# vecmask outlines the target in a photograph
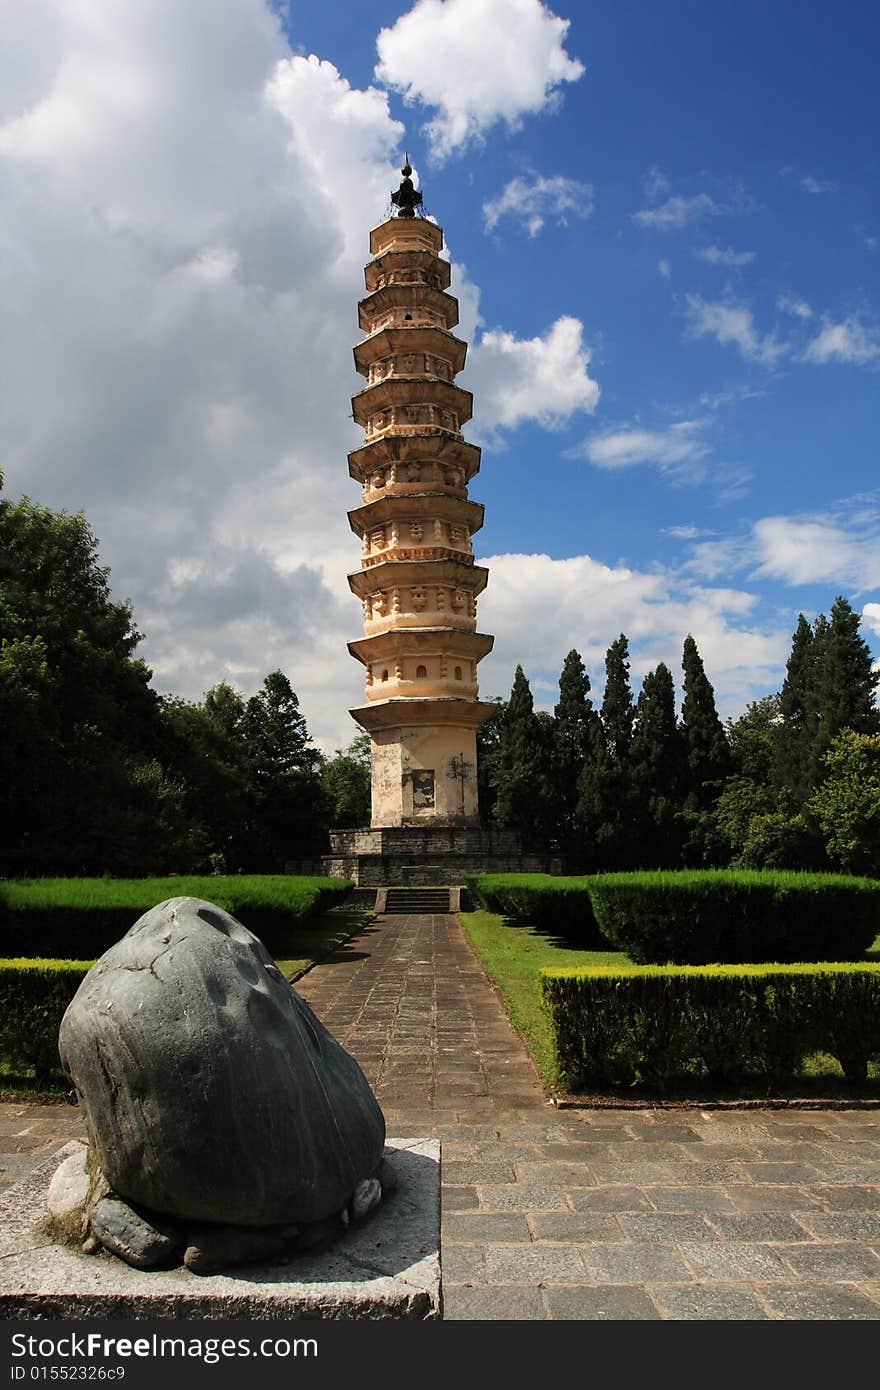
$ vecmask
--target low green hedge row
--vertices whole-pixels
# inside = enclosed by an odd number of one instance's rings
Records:
[[[776,964],[769,966],[730,966],[545,969],[541,973],[542,994],[551,1016],[559,1077],[571,1089],[592,1085],[628,1086],[639,1082],[660,1087],[680,1077],[704,1076],[714,1083],[729,1085],[758,1078],[774,1084],[794,1077],[805,1056],[822,1051],[838,1059],[849,1081],[864,1081],[869,1060],[880,1056],[880,965],[824,963],[812,964]]]
[[[557,934],[571,944],[588,949],[607,949],[607,942],[598,925],[593,911],[587,878],[552,876],[548,874],[489,874],[465,876],[465,886],[482,908],[514,920],[528,922],[544,932]]]
[[[33,1068],[38,1079],[59,1071],[58,1034],[62,1016],[91,965],[87,960],[0,960],[0,1062],[14,1070]]]
[[[721,871],[602,874],[589,879],[589,891],[596,918],[607,940],[638,963],[661,963],[853,961],[863,957],[880,931],[880,890],[873,880],[838,875],[774,871]]]
[[[173,897],[192,896],[210,901],[240,919],[273,952],[296,925],[344,900],[352,885],[348,880],[284,875],[248,876],[195,876],[129,880],[119,879],[49,879],[0,882],[0,956],[96,958],[127,933],[141,915],[159,903]]]
[[[525,920],[545,931],[556,931],[571,944],[620,949],[636,963],[679,963],[856,960],[862,957],[880,931],[880,884],[873,880],[836,875],[769,871],[656,871],[597,875],[581,878],[557,878],[546,875],[477,875],[467,879],[467,887],[484,908],[517,920]]]

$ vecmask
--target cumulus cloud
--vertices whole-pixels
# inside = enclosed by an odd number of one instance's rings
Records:
[[[659,206],[635,211],[630,217],[641,226],[662,231],[676,230],[710,216],[718,215],[724,211],[708,194],[702,192],[690,197],[672,196]]]
[[[837,585],[855,593],[880,588],[880,537],[877,529],[878,509],[871,497],[848,498],[830,508],[827,515],[802,514],[766,516],[755,521],[740,535],[705,541],[695,547],[688,568],[706,581],[746,573],[750,579],[774,578],[793,586],[822,583]]]
[[[738,251],[731,247],[724,248],[713,244],[700,249],[697,254],[700,258],[710,264],[730,268],[740,268],[752,262],[755,257],[755,253],[750,251]]]
[[[693,474],[693,466],[709,452],[709,447],[701,433],[707,422],[703,420],[688,420],[678,422],[661,430],[649,429],[636,425],[608,430],[591,437],[578,452],[596,466],[608,470],[624,469],[642,463],[656,464],[663,472],[679,475],[685,472]]]
[[[436,113],[424,128],[434,158],[440,162],[482,137],[499,121],[515,129],[525,116],[545,110],[559,95],[562,83],[578,81],[585,71],[583,64],[564,50],[570,21],[557,17],[541,0],[419,0],[390,27],[381,30],[377,40],[378,62],[375,71],[376,80],[402,93],[406,102],[433,108]]]
[[[880,342],[875,334],[870,333],[859,321],[852,317],[836,323],[826,320],[821,330],[804,351],[803,360],[818,365],[835,362],[863,365],[880,357]]]
[[[862,619],[876,635],[880,636],[880,603],[875,603],[871,602],[864,605],[862,609]]]
[[[510,216],[519,220],[531,237],[535,237],[542,229],[549,216],[565,225],[569,214],[579,218],[591,217],[594,208],[592,185],[562,176],[548,177],[538,176],[531,180],[521,177],[513,178],[495,199],[483,204],[484,224],[487,231],[492,231],[503,217]]]
[[[780,295],[777,299],[777,308],[782,311],[802,320],[807,320],[813,316],[813,311],[808,302],[790,295]]]
[[[633,675],[637,680],[662,660],[672,669],[680,688],[681,652],[685,634],[693,633],[714,685],[722,713],[738,713],[746,702],[781,680],[790,639],[788,631],[762,631],[752,617],[756,596],[737,588],[707,588],[669,572],[644,572],[621,565],[605,566],[586,554],[558,560],[544,554],[502,554],[480,560],[490,568],[490,583],[480,603],[480,629],[496,633],[496,651],[480,664],[481,689],[486,695],[509,693],[515,665],[502,654],[513,652],[537,687],[547,687],[547,706],[555,703],[555,686],[565,653],[574,645],[584,658],[595,688],[601,689],[606,649],[622,630],[629,637]]]
[[[583,342],[583,326],[577,318],[566,316],[560,318],[542,335],[522,340],[506,330],[492,329],[485,331],[469,354],[467,371],[461,380],[475,395],[475,434],[486,444],[500,444],[499,430],[508,430],[526,421],[534,421],[546,428],[562,428],[576,412],[593,413],[598,403],[601,388],[589,374],[590,350]]]
[[[667,258],[660,258],[657,263],[658,272],[661,276],[663,278],[668,280],[671,276],[671,264]]]
[[[720,345],[735,344],[745,357],[770,366],[787,350],[785,345],[772,337],[759,335],[755,327],[752,313],[747,307],[725,301],[706,301],[697,295],[687,295],[688,331],[693,338],[714,337]]]

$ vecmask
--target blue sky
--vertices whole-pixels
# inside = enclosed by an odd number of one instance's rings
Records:
[[[469,436],[484,447],[472,494],[487,505],[476,549],[491,571],[479,622],[497,641],[480,674],[483,694],[505,694],[521,661],[540,704],[551,706],[564,654],[576,645],[600,689],[604,651],[621,630],[630,636],[635,681],[662,658],[679,678],[682,637],[694,633],[725,715],[780,685],[797,612],[825,612],[840,591],[863,612],[863,632],[880,655],[880,486],[876,467],[880,338],[876,59],[880,15],[874,5],[794,3],[581,3],[553,8],[532,0],[417,0],[417,4],[138,0],[36,0],[14,12],[0,107],[3,397],[0,416],[7,493],[87,512],[118,596],[131,596],[157,686],[195,697],[223,677],[250,691],[273,666],[287,669],[314,733],[328,749],[350,740],[361,677],[344,644],[359,633],[360,611],[344,580],[359,558],[344,512],[359,501],[344,455],[359,442],[348,401],[369,228],[384,217],[402,151],[409,150],[431,214],[444,226],[470,355],[461,380],[476,396]]]

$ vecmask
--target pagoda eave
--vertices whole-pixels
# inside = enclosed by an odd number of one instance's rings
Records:
[[[461,629],[450,629],[446,627],[433,626],[429,627],[395,627],[349,642],[347,646],[351,655],[366,665],[370,662],[392,657],[402,650],[414,654],[424,651],[434,651],[445,638],[449,652],[464,659],[480,661],[493,649],[494,639],[493,635]]]
[[[356,370],[365,376],[371,365],[377,361],[397,354],[404,355],[426,352],[449,363],[454,375],[462,370],[466,360],[467,344],[447,330],[437,326],[415,324],[383,328],[354,346],[353,353]]]
[[[439,428],[403,435],[381,435],[348,454],[350,476],[361,482],[379,466],[386,466],[415,459],[429,463],[435,462],[464,469],[468,481],[480,470],[481,448]]]
[[[465,698],[440,696],[424,698],[413,697],[395,698],[349,709],[351,716],[366,732],[375,733],[403,728],[441,727],[474,730],[478,728],[496,712],[498,707],[494,702],[480,702]]]
[[[435,316],[435,322],[451,330],[459,322],[458,301],[454,296],[424,284],[410,285],[385,285],[374,291],[359,302],[358,309],[359,325],[364,332],[373,333],[386,324],[377,325],[375,321],[383,315],[395,311],[406,311],[413,316],[420,312]],[[411,321],[417,323],[416,319],[412,317]]]
[[[440,259],[430,250],[409,249],[405,251],[395,250],[386,250],[367,264],[365,268],[365,282],[367,290],[371,292],[382,286],[377,282],[386,280],[402,268],[405,273],[413,266],[422,273],[430,275],[439,289],[447,290],[451,281],[451,266],[449,261]]]
[[[366,570],[359,570],[348,574],[349,586],[354,594],[362,599],[382,589],[405,586],[414,587],[440,583],[463,588],[474,594],[481,593],[488,582],[488,572],[486,568],[447,558],[439,559],[385,561]]]
[[[413,519],[436,516],[442,519],[457,522],[467,528],[470,534],[477,532],[483,524],[485,510],[483,504],[446,492],[410,492],[406,499],[406,519]],[[348,512],[349,521],[352,531],[360,537],[374,528],[401,517],[400,495],[383,495]]]
[[[361,427],[367,427],[372,414],[377,411],[424,404],[429,398],[431,403],[439,408],[454,411],[460,424],[471,419],[473,400],[472,393],[441,379],[430,379],[423,376],[388,377],[368,386],[352,397],[353,418]]]

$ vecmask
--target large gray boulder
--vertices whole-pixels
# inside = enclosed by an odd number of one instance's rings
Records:
[[[321,1221],[345,1208],[361,1180],[377,1175],[382,1158],[386,1122],[358,1063],[338,1044],[279,971],[259,940],[226,911],[198,899],[177,897],[152,908],[92,967],[64,1015],[59,1036],[60,1055],[81,1100],[93,1161],[100,1168],[113,1193],[149,1210],[195,1221],[254,1226]]]

